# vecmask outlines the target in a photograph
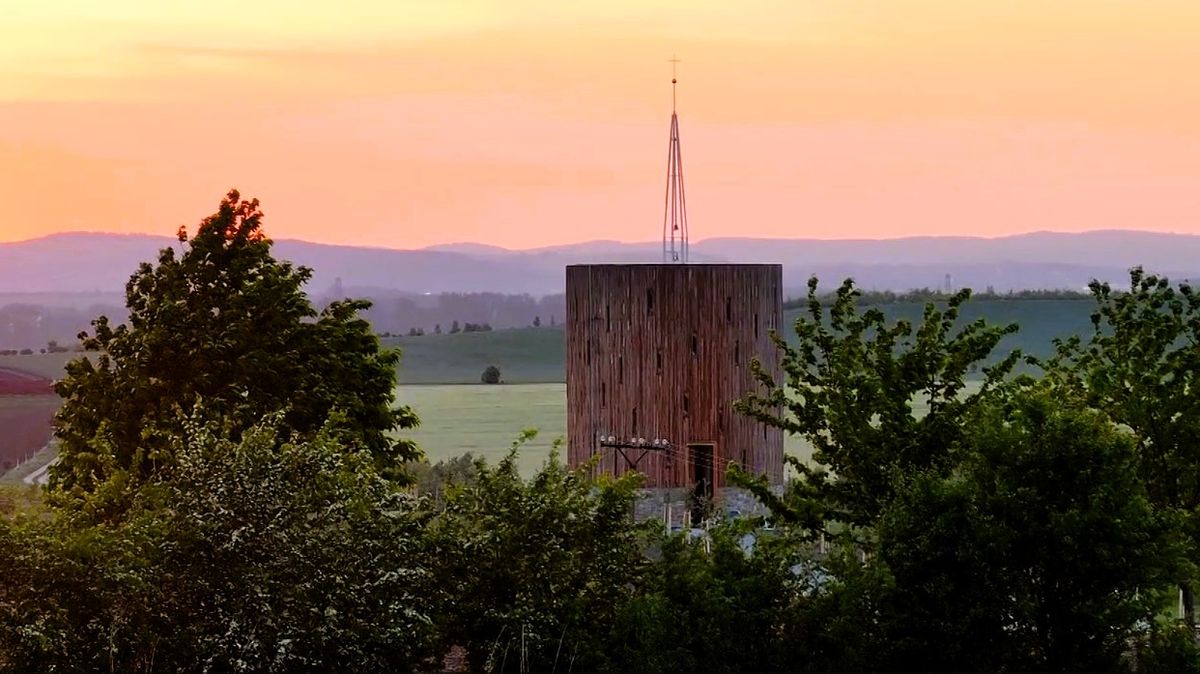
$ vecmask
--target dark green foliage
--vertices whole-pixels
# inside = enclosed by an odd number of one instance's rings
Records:
[[[501,374],[499,368],[493,365],[489,365],[483,372],[481,376],[481,382],[485,384],[498,384],[501,380]]]
[[[270,427],[250,429],[238,440],[227,439],[212,426],[189,425],[171,448],[176,458],[170,477],[139,490],[121,523],[98,526],[66,516],[0,525],[0,645],[0,664],[22,671],[183,671],[410,670],[435,653],[430,614],[432,576],[419,544],[423,518],[410,498],[376,471],[371,454],[341,446],[332,430],[300,443],[279,442],[279,420]]]
[[[788,644],[779,637],[791,598],[803,581],[789,570],[797,558],[793,549],[726,523],[710,531],[708,540],[689,540],[687,533],[668,537],[660,543],[658,557],[646,570],[637,591],[620,609],[605,651],[605,668],[614,671],[668,672],[675,671],[753,671],[786,670],[796,665],[786,658]]]
[[[1143,662],[1185,659],[1190,651],[1144,628],[1162,604],[1162,589],[1180,561],[1180,550],[1173,542],[1171,524],[1152,511],[1134,468],[1136,457],[1131,439],[1104,417],[1052,391],[1015,392],[978,408],[967,422],[955,469],[945,474],[926,469],[900,477],[878,519],[862,532],[873,540],[873,554],[852,543],[836,544],[828,555],[805,558],[803,545],[792,548],[792,582],[772,581],[773,597],[760,596],[751,604],[764,612],[756,646],[784,660],[784,664],[760,664],[756,670],[1044,671],[1121,669],[1133,643],[1145,643]],[[705,669],[741,661],[710,652]],[[756,580],[767,583],[771,571],[757,568]],[[718,599],[722,584],[704,576]],[[727,630],[708,626],[705,633],[722,636]]]
[[[380,350],[378,340],[358,314],[369,304],[350,300],[332,303],[318,315],[301,290],[311,271],[272,258],[270,240],[263,235],[257,200],[243,201],[235,190],[221,204],[217,212],[204,220],[191,240],[180,230],[181,252],[164,248],[155,264],[143,263],[125,287],[130,322],[113,328],[104,316],[94,322],[94,335],[81,335],[87,348],[100,354],[72,361],[55,389],[65,400],[56,422],[62,460],[53,469],[53,487],[61,495],[70,499],[100,490],[108,483],[114,493],[136,484],[173,461],[170,449],[185,420],[201,401],[207,414],[220,420],[235,437],[265,416],[282,410],[285,429],[305,436],[324,426],[332,410],[340,410],[338,430],[346,441],[370,450],[386,472],[416,455],[415,446],[392,438],[392,431],[413,426],[417,419],[410,409],[391,406],[398,352]]]
[[[885,565],[895,582],[888,599],[897,613],[885,622],[893,659],[911,668],[1062,670],[1114,669],[1138,621],[1155,613],[1153,588],[1164,586],[1180,561],[1179,551],[1169,543],[1169,523],[1156,516],[1137,477],[1133,441],[1102,416],[1073,403],[1057,390],[1015,394],[1007,404],[988,407],[971,419],[962,466],[949,477],[922,475],[912,480],[878,523],[879,563]]]
[[[641,534],[630,518],[636,482],[632,479],[593,481],[586,470],[569,471],[552,457],[532,480],[521,479],[516,470],[514,454],[492,467],[480,462],[473,483],[448,488],[446,502],[427,532],[432,557],[437,560],[443,603],[439,620],[446,642],[464,647],[472,671],[589,671],[597,668],[605,632],[643,566]]]

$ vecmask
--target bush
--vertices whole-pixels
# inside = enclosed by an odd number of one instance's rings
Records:
[[[601,668],[606,635],[619,607],[625,604],[644,563],[642,530],[630,518],[639,478],[631,474],[617,479],[593,480],[586,469],[570,470],[553,454],[530,480],[517,473],[515,449],[495,466],[478,462],[471,485],[445,490],[445,504],[425,530],[428,562],[436,571],[442,602],[435,620],[443,643],[461,645],[470,671],[595,671]],[[533,438],[528,431],[517,444]]]
[[[483,372],[481,376],[481,382],[487,384],[498,384],[501,380],[501,374],[499,368],[493,365],[489,365]]]
[[[189,425],[186,438],[175,439],[173,471],[165,479],[138,492],[122,520],[97,526],[60,511],[53,517],[0,518],[0,667],[0,671],[415,671],[439,651],[432,623],[433,574],[419,541],[427,519],[422,504],[378,471],[370,451],[342,445],[332,422],[311,440],[277,442],[290,429],[276,416],[234,441],[213,426]]]

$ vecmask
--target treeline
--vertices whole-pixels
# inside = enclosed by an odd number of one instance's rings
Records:
[[[414,296],[374,289],[350,289],[354,296],[372,302],[362,313],[377,333],[383,335],[416,335],[485,331],[500,329],[559,325],[565,313],[565,296],[561,294],[540,297],[491,293],[445,293],[422,296]],[[99,315],[107,315],[114,324],[124,322],[127,314],[124,306],[92,305],[85,308],[53,306],[29,303],[13,303],[0,307],[0,351],[38,353],[51,341],[61,344],[75,344],[78,334],[91,329],[91,320]],[[347,296],[327,294],[317,297],[316,304],[322,307]]]
[[[481,332],[489,332],[493,330],[492,326],[487,323],[477,324],[468,322],[460,326],[457,321],[453,321],[445,333],[450,334]],[[405,336],[413,337],[424,336],[426,333],[424,329],[418,328],[410,328]],[[431,334],[440,335],[444,332],[441,324],[435,324]],[[394,337],[390,333],[384,332],[379,335],[384,338]],[[537,318],[535,318],[534,328],[538,326]]]
[[[373,304],[362,313],[378,334],[400,335],[433,334],[439,332],[449,333],[453,325],[470,326],[503,329],[546,325],[551,326],[561,323],[565,314],[565,295],[557,294],[536,298],[530,295],[515,295],[485,292],[475,293],[444,293],[425,295],[410,295],[367,288],[359,289],[352,288],[342,294],[325,293],[316,299],[319,305],[349,296],[360,297],[368,300]]]
[[[64,346],[59,345],[56,341],[50,340],[46,345],[37,349],[30,348],[16,349],[0,349],[0,356],[25,355],[56,353],[66,353],[72,351],[72,349]],[[76,351],[83,351],[82,347],[77,345],[74,349]]]
[[[1194,621],[1200,503],[1200,411],[1194,396],[1200,373],[1200,293],[1136,270],[1125,293],[1095,283],[1095,331],[1066,341],[1029,376],[1013,375],[1019,352],[987,361],[1012,326],[957,322],[969,292],[927,306],[918,322],[889,321],[844,283],[828,311],[817,302],[795,322],[796,342],[783,345],[784,381],[756,369],[761,387],[736,403],[738,410],[812,443],[812,462],[791,461],[796,475],[782,494],[731,465],[729,481],[759,496],[769,516],[725,522],[716,510],[697,530],[671,535],[656,524],[632,521],[639,477],[592,477],[589,465],[572,472],[552,456],[532,479],[519,476],[512,455],[494,466],[467,458],[430,465],[403,435],[417,423],[416,411],[393,404],[396,353],[381,351],[358,302],[334,303],[318,313],[300,291],[308,272],[272,259],[257,204],[232,192],[177,256],[171,249],[135,274],[128,298],[133,327],[113,329],[102,318],[84,345],[105,355],[72,363],[56,388],[65,401],[56,422],[61,451],[41,506],[0,519],[0,668],[15,671],[381,671],[430,671],[453,665],[472,671],[864,671],[869,670],[1200,671]],[[970,368],[987,360],[983,382],[967,383]]]
[[[89,329],[91,320],[101,314],[109,315],[119,322],[124,320],[125,309],[119,306],[95,305],[84,307],[61,307],[30,303],[11,303],[0,307],[0,349],[13,351],[46,349],[50,341],[60,344],[74,344],[79,333]]]
[[[947,301],[959,291],[926,288],[920,288],[902,292],[871,290],[859,290],[861,304],[889,304],[939,302]],[[1091,300],[1091,293],[1065,289],[1037,289],[1011,290],[1001,293],[990,286],[981,292],[973,292],[972,297],[977,301],[1006,300],[1016,301],[1053,300]],[[784,301],[784,310],[806,307],[810,299],[806,298],[789,298]],[[823,293],[816,298],[822,305],[829,306],[836,302],[836,293]]]

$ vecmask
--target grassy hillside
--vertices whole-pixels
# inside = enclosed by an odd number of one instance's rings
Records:
[[[400,384],[442,384],[479,383],[482,372],[489,365],[496,365],[501,371],[505,383],[560,383],[565,381],[564,366],[564,332],[558,328],[543,327],[496,331],[390,338],[383,340],[386,346],[399,346],[402,350],[399,378]]]
[[[399,375],[401,384],[420,384],[477,383],[484,368],[492,364],[500,367],[505,383],[560,383],[564,381],[564,335],[561,329],[544,327],[477,333],[390,338],[385,343],[403,349]],[[1021,329],[1002,343],[997,358],[1015,348],[1036,356],[1051,355],[1053,338],[1090,333],[1092,300],[986,300],[969,302],[964,309],[962,320],[966,322],[982,318],[994,324],[1018,323]],[[915,322],[920,320],[924,306],[918,303],[895,303],[878,305],[890,320],[904,319]],[[790,339],[792,335],[791,325],[800,310],[785,312],[783,332]]]
[[[1019,332],[1006,338],[994,354],[993,360],[1001,358],[1011,350],[1019,349],[1026,354],[1044,357],[1053,354],[1053,339],[1077,334],[1084,336],[1091,334],[1092,328],[1090,317],[1095,305],[1091,299],[1073,300],[992,300],[970,301],[964,306],[961,320],[964,324],[981,318],[992,324],[1003,325],[1016,322],[1020,327]],[[924,307],[920,303],[878,305],[890,320],[904,319],[914,322],[920,321]],[[795,316],[797,312],[788,312],[788,332]]]

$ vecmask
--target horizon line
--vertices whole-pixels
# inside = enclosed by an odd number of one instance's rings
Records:
[[[1155,230],[1108,228],[1074,231],[1042,229],[993,236],[965,234],[920,234],[890,237],[816,237],[812,236],[792,237],[740,236],[733,235],[715,236],[697,240],[692,246],[715,241],[776,242],[780,241],[851,242],[855,243],[924,240],[972,240],[995,241],[1040,235],[1078,236],[1100,234],[1136,234],[1156,236],[1200,237],[1199,233]],[[662,241],[648,240],[589,239],[567,243],[551,244],[526,248],[512,248],[475,241],[453,241],[412,248],[404,248],[375,244],[338,243],[295,238],[277,238],[267,235],[273,243],[289,242],[332,247],[414,252],[438,252],[468,254],[458,251],[440,249],[458,246],[476,246],[509,253],[531,253],[594,244],[609,244],[627,246],[660,246]],[[81,236],[101,236],[117,238],[156,238],[177,241],[174,235],[143,232],[118,232],[99,230],[63,230],[25,239],[0,240],[0,246],[21,245],[60,237]]]

